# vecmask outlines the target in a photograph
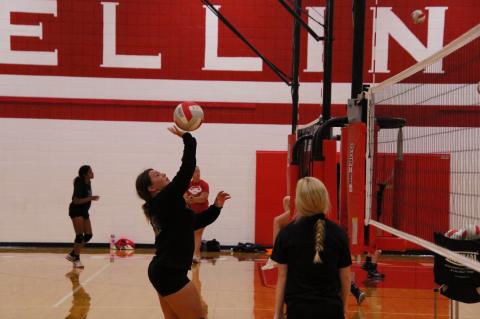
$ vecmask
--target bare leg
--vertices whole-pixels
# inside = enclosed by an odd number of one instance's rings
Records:
[[[204,228],[203,228],[195,231],[195,245],[194,254],[194,258],[198,258],[199,261],[201,254],[201,252],[200,251],[203,233],[204,232]]]
[[[90,219],[85,219],[84,222],[84,233],[88,234],[92,234],[92,228]]]
[[[82,217],[75,217],[71,219],[73,220],[72,221],[76,236],[77,235],[83,235],[84,231],[84,218]],[[74,251],[75,255],[79,255],[83,246],[83,242],[81,243],[75,243],[74,241],[73,249],[73,253]]]
[[[178,318],[185,319],[197,319],[206,318],[206,314],[202,305],[200,295],[197,289],[191,281],[181,289],[181,290],[173,294],[161,298],[161,300],[167,303],[169,307],[172,311]]]
[[[202,286],[200,278],[200,268],[201,264],[197,264],[193,265],[191,270],[192,272],[192,282],[197,289],[200,295],[202,306],[205,314],[209,313],[208,312],[208,306],[206,303],[203,299],[201,292],[201,288]]]
[[[290,219],[290,213],[287,211],[279,215],[274,218],[273,229],[273,244],[275,241],[277,236],[281,229],[282,229],[289,223]]]
[[[164,314],[165,319],[180,319],[179,317],[175,315],[175,314],[166,301],[159,295],[159,299],[163,314]]]
[[[192,274],[192,278],[191,282],[192,282],[199,292],[201,295],[201,290],[200,271],[200,264],[196,264],[198,265],[193,265],[191,270]]]
[[[273,243],[274,245],[277,236],[281,229],[282,229],[289,223],[290,219],[290,215],[289,211],[285,211],[285,212],[280,215],[279,215],[274,218],[273,227]],[[262,270],[269,270],[275,268],[277,264],[272,260],[269,257],[266,264],[261,267]]]
[[[377,264],[378,260],[379,257],[382,251],[377,249],[376,249],[372,256],[371,255],[372,262],[373,264]]]

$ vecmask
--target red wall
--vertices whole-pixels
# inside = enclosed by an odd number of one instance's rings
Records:
[[[162,54],[162,68],[158,70],[137,68],[101,67],[103,50],[103,8],[100,0],[57,0],[57,15],[15,12],[11,12],[11,23],[21,25],[43,25],[42,38],[25,36],[13,36],[9,39],[12,50],[21,51],[49,51],[58,50],[58,65],[52,66],[9,64],[0,64],[0,75],[26,75],[88,78],[162,79],[208,81],[241,81],[280,82],[275,74],[264,64],[261,72],[202,70],[205,52],[205,9],[200,1],[181,0],[169,1],[116,0],[117,36],[116,53],[127,55],[153,55]],[[32,96],[21,96],[9,95],[1,98],[0,117],[54,118],[67,119],[154,121],[171,121],[171,109],[180,101],[121,101],[91,100],[87,97],[69,100],[56,98],[55,87],[50,87],[52,99],[43,99]],[[216,0],[214,5],[221,5],[221,12],[267,57],[288,75],[291,71],[291,40],[292,18],[276,0],[246,0],[240,1]],[[390,7],[421,43],[426,46],[428,23],[413,25],[409,13],[418,8],[447,6],[443,42],[448,43],[478,23],[480,16],[477,0],[380,0],[367,0],[366,17],[364,82],[373,82],[373,76],[369,71],[372,52],[372,30],[375,6]],[[292,121],[290,103],[231,103],[224,102],[204,103],[208,114],[207,122],[288,124]],[[352,0],[336,0],[335,5],[333,63],[333,83],[349,83],[351,79],[352,41]],[[226,57],[255,57],[253,53],[221,23],[219,23],[218,55]],[[389,39],[389,73],[375,75],[378,82],[395,74],[416,62],[414,58],[394,39]],[[302,31],[300,71],[301,85],[313,82],[322,82],[323,76],[322,72],[305,72],[307,61],[307,33]],[[320,100],[313,104],[302,104],[300,108],[300,123],[307,123],[321,114]],[[304,8],[315,6],[325,6],[325,0],[305,0],[302,4]],[[344,104],[336,104],[332,115],[344,115]],[[447,75],[443,78],[449,83],[456,82]]]
[[[256,193],[255,216],[255,243],[260,245],[271,246],[273,239],[273,218],[283,212],[283,206],[282,201],[287,191],[287,179],[286,175],[287,151],[257,151],[256,156]]]
[[[449,228],[450,186],[450,157],[445,154],[404,154],[404,158],[401,164],[395,163],[395,155],[387,154],[377,154],[377,166],[376,179],[373,184],[389,182],[384,194],[383,212],[379,219],[385,224],[427,240],[433,242],[433,232],[445,233]]]

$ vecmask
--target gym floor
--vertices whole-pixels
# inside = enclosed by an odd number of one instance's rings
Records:
[[[146,272],[153,250],[138,250],[129,256],[111,254],[104,249],[87,249],[82,256],[83,270],[72,269],[72,265],[64,257],[68,249],[12,249],[2,248],[0,252],[0,318],[6,319],[107,318],[136,318],[140,319],[163,318],[156,293],[149,283]],[[383,281],[370,281],[357,261],[353,266],[355,281],[368,296],[359,307],[351,295],[348,304],[348,318],[387,318],[391,319],[450,318],[450,300],[434,292],[433,271],[433,257],[403,257],[386,255],[381,257],[378,269],[387,276]],[[246,319],[273,318],[273,313],[276,270],[261,271],[260,267],[266,262],[267,256],[260,254],[222,253],[204,253],[201,263],[193,267],[189,275],[200,290],[203,298],[208,305],[210,319]],[[462,319],[478,318],[480,305],[469,305],[461,304],[459,312]]]

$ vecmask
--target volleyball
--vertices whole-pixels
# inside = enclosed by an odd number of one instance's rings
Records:
[[[465,228],[466,235],[467,236],[465,236],[467,240],[473,240],[480,239],[480,225],[470,225]]]
[[[451,229],[445,233],[445,236],[451,239],[455,239],[460,240],[466,239],[466,231],[463,229]]]
[[[195,102],[187,101],[189,102],[183,102],[178,105],[174,111],[174,123],[181,129],[185,131],[193,131],[199,128],[202,123],[204,118],[204,114],[202,108]]]
[[[463,229],[451,229],[445,233],[445,236],[451,239],[464,240],[475,240],[480,239],[480,226],[478,225],[470,225]]]
[[[426,18],[426,16],[423,12],[422,10],[414,10],[411,14],[412,19],[414,24],[419,24],[424,22]]]

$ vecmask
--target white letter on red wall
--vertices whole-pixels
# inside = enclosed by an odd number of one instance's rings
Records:
[[[380,73],[389,73],[388,65],[389,49],[388,43],[390,36],[398,42],[416,61],[420,61],[426,58],[442,48],[443,44],[445,17],[445,11],[449,8],[445,7],[428,7],[424,8],[428,11],[428,25],[427,46],[425,47],[422,43],[400,19],[392,11],[392,7],[379,7],[370,9],[374,11],[374,17],[376,9],[376,22],[374,18],[373,26],[376,38],[376,44],[372,49],[372,63],[370,72],[373,72],[373,67],[375,64],[375,72]],[[432,65],[424,71],[427,73],[443,73],[442,60]],[[418,28],[423,27],[421,23],[414,26]]]
[[[324,44],[323,40],[317,41],[310,35],[308,35],[307,63],[307,68],[303,71],[308,72],[323,72],[323,62]],[[306,7],[309,17],[308,24],[315,33],[319,36],[324,36],[324,28],[317,22],[324,23],[325,7]],[[316,21],[312,20],[315,19]]]
[[[202,70],[242,71],[262,71],[262,61],[260,58],[252,57],[218,57],[218,20],[213,12],[205,6],[202,6],[206,9],[205,44],[205,64]],[[215,8],[219,11],[220,6],[216,5]]]
[[[132,68],[157,69],[161,69],[161,53],[157,56],[135,55],[122,55],[116,53],[116,7],[119,3],[111,2],[102,2],[103,8],[103,62],[100,67]]]
[[[0,0],[0,63],[7,64],[42,65],[57,65],[58,61],[57,56],[57,48],[53,52],[31,51],[13,51],[11,48],[11,36],[22,37],[32,37],[43,38],[43,33],[42,22],[37,25],[25,25],[11,24],[11,12],[46,14],[51,14],[57,17],[57,4],[56,0]]]

